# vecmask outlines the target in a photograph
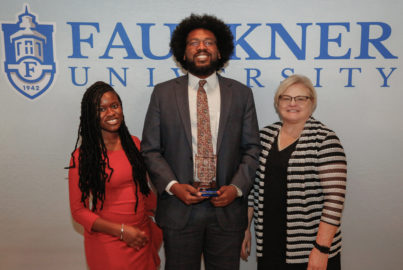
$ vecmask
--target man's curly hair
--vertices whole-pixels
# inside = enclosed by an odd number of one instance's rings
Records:
[[[221,57],[218,61],[216,69],[217,70],[221,69],[229,59],[234,49],[233,36],[230,29],[223,21],[212,15],[198,15],[192,14],[180,22],[173,32],[170,43],[170,47],[175,58],[181,65],[184,69],[188,69],[186,60],[183,59],[185,54],[187,37],[190,32],[196,29],[205,29],[211,31],[215,35],[217,42],[217,47]]]

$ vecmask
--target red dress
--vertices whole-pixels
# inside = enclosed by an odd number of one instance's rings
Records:
[[[137,213],[134,212],[136,199],[135,194],[136,188],[133,181],[131,166],[125,154],[124,150],[112,151],[108,151],[110,167],[114,169],[110,182],[106,182],[105,189],[105,198],[103,209],[100,211],[100,203],[97,207],[97,211],[93,212],[84,206],[81,200],[81,192],[78,185],[79,180],[78,169],[78,149],[74,154],[76,166],[69,170],[69,192],[71,213],[75,221],[82,225],[85,229],[84,236],[85,254],[88,265],[91,270],[95,270],[100,269],[105,270],[109,269],[118,270],[134,269],[139,270],[149,270],[156,269],[160,263],[158,252],[162,242],[162,232],[150,218],[151,210],[156,208],[156,196],[152,193],[146,197],[138,190],[138,200]],[[106,234],[91,231],[93,224],[98,217],[100,217],[113,222],[135,226],[146,232],[149,238],[148,244],[138,251],[128,245],[117,237]],[[138,138],[132,137],[138,149],[140,143]]]

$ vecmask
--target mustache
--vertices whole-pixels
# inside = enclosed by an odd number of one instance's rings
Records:
[[[205,49],[199,49],[197,50],[195,55],[202,53],[205,53],[210,55],[210,53]]]

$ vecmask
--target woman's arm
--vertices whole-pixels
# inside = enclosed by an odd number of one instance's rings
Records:
[[[78,162],[76,162],[75,168],[69,168],[69,196],[71,213],[74,220],[83,226],[87,231],[92,232],[90,231],[105,233],[120,238],[130,246],[139,249],[147,243],[148,239],[144,232],[134,227],[127,225],[123,225],[123,232],[122,229],[122,224],[114,223],[106,220],[100,217],[89,209],[89,199],[86,200],[86,208],[81,201],[81,191],[79,188],[79,183]],[[73,158],[77,158],[75,154]]]
[[[319,228],[316,239],[316,243],[321,246],[328,247],[330,248],[335,234],[337,231],[338,227],[321,221],[319,225]],[[327,266],[328,258],[328,254],[320,252],[317,248],[314,247],[311,252],[309,258],[308,266],[307,270],[326,270]]]
[[[95,221],[92,227],[92,231],[104,233],[117,237],[121,240],[125,242],[130,246],[138,250],[145,246],[148,242],[148,238],[144,231],[132,226],[111,222],[100,217],[95,220]]]
[[[246,261],[250,254],[251,248],[251,232],[250,227],[251,229],[251,224],[253,217],[253,211],[254,213],[253,207],[248,207],[248,226],[245,232],[244,238],[241,249],[241,258]]]
[[[322,144],[318,152],[319,168],[319,176],[324,198],[324,203],[316,241],[318,245],[330,248],[334,237],[341,223],[341,217],[344,204],[346,188],[347,164],[343,148],[337,136],[332,132],[330,132]],[[313,248],[309,257],[308,270],[327,269],[328,254],[320,252],[317,248]]]
[[[69,176],[68,174],[69,182],[69,196],[70,208],[72,216],[75,221],[83,226],[85,230],[90,231],[95,221],[99,216],[95,212],[90,211],[89,206],[89,201],[87,197],[86,203],[86,207],[81,200],[82,193],[79,187],[78,153],[77,149],[73,156],[75,160],[75,167],[71,168],[73,163],[73,159],[71,159],[70,163]]]

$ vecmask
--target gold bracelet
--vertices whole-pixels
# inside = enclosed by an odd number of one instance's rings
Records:
[[[120,236],[120,240],[123,240],[124,226],[123,222],[121,225]]]

